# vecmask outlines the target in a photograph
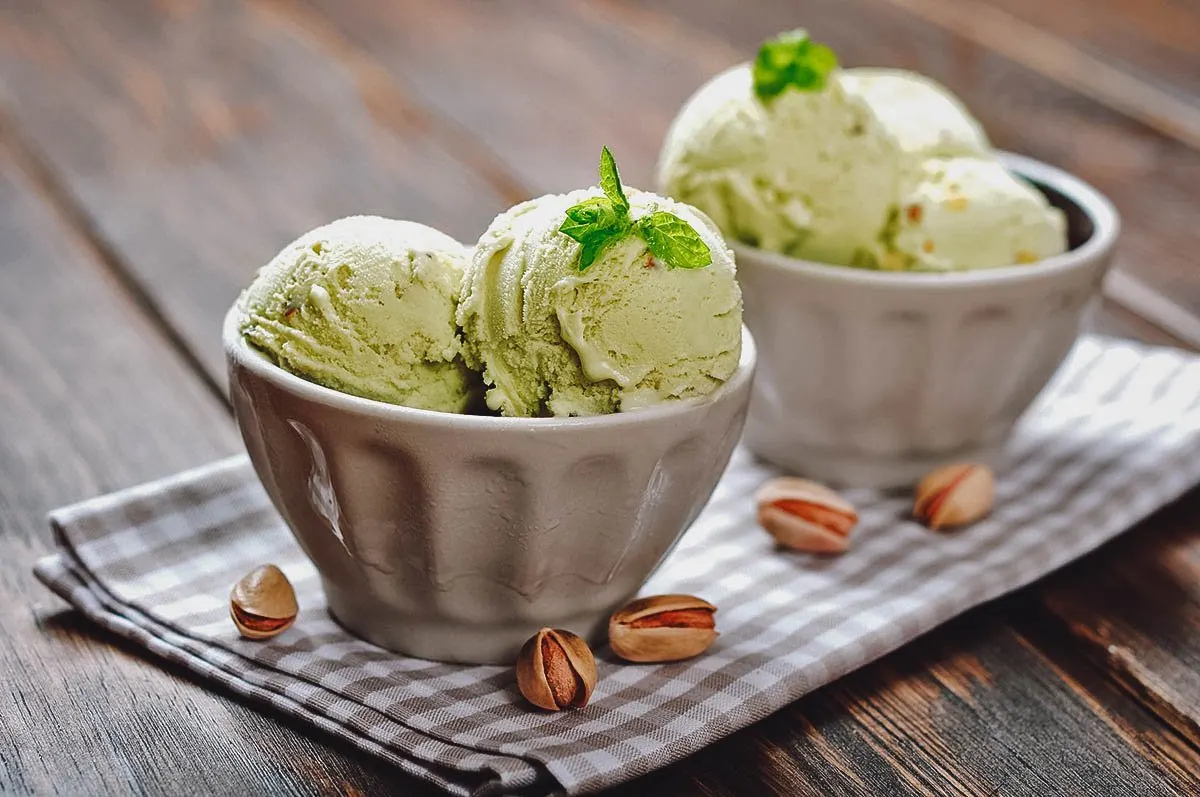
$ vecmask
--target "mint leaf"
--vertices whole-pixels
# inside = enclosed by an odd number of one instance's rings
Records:
[[[581,272],[587,269],[609,245],[627,236],[633,227],[628,212],[614,207],[612,201],[605,197],[592,197],[567,209],[566,219],[558,230],[582,245],[577,266]]]
[[[620,214],[609,199],[602,197],[593,197],[573,206],[566,211],[567,218],[558,230],[576,241],[582,243],[595,234],[622,229],[628,225],[627,214]]]
[[[592,265],[606,247],[615,242],[616,238],[605,238],[595,238],[584,241],[581,250],[579,260],[579,270],[582,272]]]
[[[600,186],[606,195],[611,201],[616,209],[620,212],[628,213],[630,205],[621,185],[620,176],[614,159],[609,149],[605,145],[602,150],[600,165]]]
[[[666,263],[668,268],[682,268],[689,269],[702,268],[712,264],[712,255],[710,249],[693,227],[685,221],[674,214],[664,211],[658,211],[640,219],[636,223],[637,231],[646,243],[654,257]]]
[[[601,154],[600,171],[600,186],[606,196],[589,198],[566,209],[566,218],[558,230],[582,245],[577,266],[581,272],[589,268],[606,248],[633,231],[633,224],[629,216],[630,204],[621,186],[619,173],[614,159],[608,148],[604,147]]]
[[[600,184],[605,196],[588,198],[568,208],[558,231],[581,244],[578,262],[579,271],[583,272],[593,264],[609,246],[635,232],[645,241],[653,256],[667,264],[668,268],[703,268],[712,262],[711,252],[694,228],[682,219],[668,212],[657,211],[634,222],[629,215],[630,205],[621,185],[616,163],[608,148],[604,147],[601,154]]]
[[[818,91],[825,88],[829,74],[838,66],[836,54],[827,46],[813,41],[803,29],[782,34],[761,44],[753,66],[754,91],[764,104],[781,94],[789,88],[805,91]]]

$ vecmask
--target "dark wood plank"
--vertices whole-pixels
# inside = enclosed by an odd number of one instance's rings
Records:
[[[739,732],[688,763],[642,779],[622,794],[902,795],[1136,794],[1195,793],[1200,787],[1200,755],[1070,649],[1057,630],[1031,620],[1019,633],[1006,628],[1008,609],[998,605],[973,611],[898,652],[790,706],[746,732]]]
[[[1134,339],[1149,344],[1188,349],[1196,348],[1195,344],[1175,336],[1106,297],[1102,302],[1098,311],[1090,320],[1088,327],[1089,331],[1099,334]]]
[[[223,380],[218,321],[256,268],[296,235],[327,220],[354,213],[374,213],[426,222],[464,239],[474,239],[495,213],[524,196],[475,151],[463,154],[454,148],[455,132],[434,126],[385,75],[365,62],[344,58],[297,23],[247,4],[230,2],[166,3],[15,0],[0,7],[0,70],[16,136],[61,179],[71,202],[78,203],[96,240],[121,253],[140,282],[211,372]]]
[[[1119,305],[1130,314],[1135,314],[1148,321],[1153,318],[1153,325],[1163,333],[1173,338],[1184,348],[1200,351],[1200,317],[1181,305],[1171,297],[1158,292],[1124,270],[1117,269],[1110,272],[1103,286],[1104,295],[1114,305]]]
[[[1136,3],[1109,0],[1044,3],[1027,0],[886,0],[937,26],[944,27],[1019,62],[1042,75],[1131,116],[1195,148],[1200,146],[1200,63],[1192,43],[1200,28],[1200,14],[1194,6],[1161,0],[1140,0]]]
[[[1200,493],[1189,497],[1115,543],[1101,555],[1074,564],[1039,590],[1043,605],[1067,633],[1080,640],[1105,671],[1200,748],[1200,613]]]
[[[197,687],[193,681],[109,634],[100,634],[33,579],[31,567],[51,546],[44,514],[53,507],[193,466],[237,450],[241,446],[225,406],[168,345],[146,314],[122,292],[120,281],[89,253],[86,243],[35,194],[34,181],[16,172],[8,153],[0,146],[0,373],[0,639],[0,670],[4,675],[8,697],[0,703],[0,793],[130,794],[135,793],[339,793],[352,781],[358,790],[380,790],[394,779],[386,766],[354,763],[324,741],[299,735],[257,711]]]
[[[505,4],[451,0],[432,6],[419,0],[401,0],[383,5],[364,0],[308,0],[298,3],[273,2],[269,6],[281,17],[300,20],[307,29],[325,31],[326,38],[346,40],[372,57],[418,101],[469,130],[535,194],[564,191],[595,182],[599,149],[606,144],[614,151],[627,183],[648,187],[663,132],[686,95],[723,61],[707,57],[702,68],[664,48],[661,38],[650,43],[621,25],[598,21],[588,4],[541,3],[535,13],[520,13]]]
[[[985,0],[989,4],[1019,21],[1061,38],[1095,58],[1105,61],[1143,82],[1174,94],[1184,101],[1200,106],[1200,50],[1195,46],[1200,37],[1200,8],[1196,4],[1174,0],[1139,0],[1135,4],[1124,0],[1057,0],[1053,3],[1034,0]]]

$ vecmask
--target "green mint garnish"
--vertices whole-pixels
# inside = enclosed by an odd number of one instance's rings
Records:
[[[629,212],[630,205],[621,185],[619,173],[615,161],[608,148],[604,147],[601,154],[600,171],[600,184],[605,196],[590,198],[569,208],[566,212],[567,217],[558,230],[582,245],[579,260],[579,271],[587,270],[607,247],[628,235],[632,228]]]
[[[656,211],[650,215],[639,219],[636,225],[639,234],[647,244],[650,251],[654,257],[666,263],[669,268],[702,268],[711,264],[711,251],[689,223],[673,214],[663,211]]]
[[[560,231],[583,244],[588,238],[611,233],[621,234],[628,225],[627,210],[618,209],[607,197],[595,197],[573,206],[566,211],[567,218],[560,227]]]
[[[614,159],[609,149],[605,145],[601,152],[600,175],[600,186],[617,211],[628,214],[630,205],[621,185],[620,176]]]
[[[754,91],[764,104],[781,94],[789,87],[802,91],[819,91],[825,87],[829,75],[838,65],[837,58],[832,49],[825,45],[813,41],[805,30],[794,30],[762,43],[753,66]]]
[[[665,211],[657,211],[635,222],[630,216],[630,204],[623,190],[615,161],[608,148],[604,147],[601,154],[600,171],[600,187],[606,196],[589,198],[567,209],[565,219],[558,231],[581,244],[578,269],[583,272],[596,261],[606,248],[634,233],[645,241],[652,255],[670,268],[701,268],[711,264],[711,252],[694,228],[681,218]]]

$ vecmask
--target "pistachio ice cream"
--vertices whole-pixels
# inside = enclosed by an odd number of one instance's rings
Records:
[[[922,75],[899,69],[867,68],[853,68],[840,71],[834,83],[848,94],[861,100],[886,132],[898,151],[903,165],[908,166],[929,157],[990,157],[991,146],[984,130],[959,100],[941,85]]]
[[[732,255],[713,223],[688,205],[650,193],[622,189],[609,156],[610,172],[602,187],[544,196],[519,204],[496,218],[476,245],[457,315],[464,334],[466,362],[483,373],[489,407],[508,416],[583,416],[631,410],[663,402],[707,396],[737,369],[741,344],[741,301]]]
[[[755,99],[750,69],[740,66],[717,77],[686,104],[669,132],[660,163],[658,181],[663,192],[703,210],[729,237],[766,249],[834,263],[865,263],[875,257],[869,246],[899,189],[898,150],[863,100],[835,83],[822,92],[787,92],[769,108]]]
[[[988,268],[1036,261],[1066,250],[1065,218],[1042,195],[1002,168],[981,126],[949,91],[928,78],[900,70],[838,68],[831,52],[798,31],[765,43],[755,63],[734,67],[703,86],[683,107],[668,133],[660,157],[656,182],[662,191],[707,213],[727,236],[756,247],[825,263],[892,270],[942,270]]]
[[[468,249],[445,234],[420,224],[371,216],[356,216],[339,220],[309,232],[289,245],[261,270],[240,299],[240,330],[247,340],[287,370],[324,386],[362,397],[423,409],[463,412],[478,393],[478,376],[467,368],[461,356],[462,343],[454,313],[469,255]]]
[[[246,340],[283,368],[306,379],[349,394],[410,407],[456,413],[473,410],[486,385],[487,406],[506,416],[585,416],[633,410],[665,402],[693,400],[710,394],[737,370],[741,352],[741,297],[731,252],[712,220],[685,204],[649,193],[623,189],[611,153],[603,150],[600,187],[529,200],[498,215],[472,250],[438,231],[416,223],[369,216],[348,217],[309,232],[286,247],[262,269],[238,301],[238,328]]]
[[[902,267],[920,270],[982,269],[994,266],[1031,263],[1065,250],[1065,229],[1062,214],[1048,205],[1043,195],[1021,180],[1014,179],[997,160],[978,158],[935,158],[922,161],[919,172],[907,183],[899,204],[900,216],[894,235],[886,239],[890,251],[884,256],[898,258]]]

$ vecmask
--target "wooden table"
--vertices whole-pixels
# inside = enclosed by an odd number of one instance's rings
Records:
[[[1200,6],[1171,0],[592,0],[388,2],[369,0],[6,0],[0,4],[0,669],[0,792],[227,794],[430,794],[432,789],[322,735],[269,716],[87,625],[33,581],[29,568],[50,546],[45,511],[240,450],[225,395],[218,321],[254,269],[300,231],[345,214],[367,211],[419,220],[472,240],[498,210],[532,195],[590,184],[602,143],[616,152],[628,182],[647,186],[660,137],[679,103],[710,74],[749,55],[770,32],[805,25],[836,46],[846,63],[897,65],[920,70],[948,84],[976,111],[999,145],[1061,165],[1105,190],[1123,212],[1127,228],[1098,329],[1187,348],[1200,342]],[[1195,492],[1103,549],[1018,594],[977,610],[685,762],[619,790],[623,794],[1200,794],[1200,493]]]

